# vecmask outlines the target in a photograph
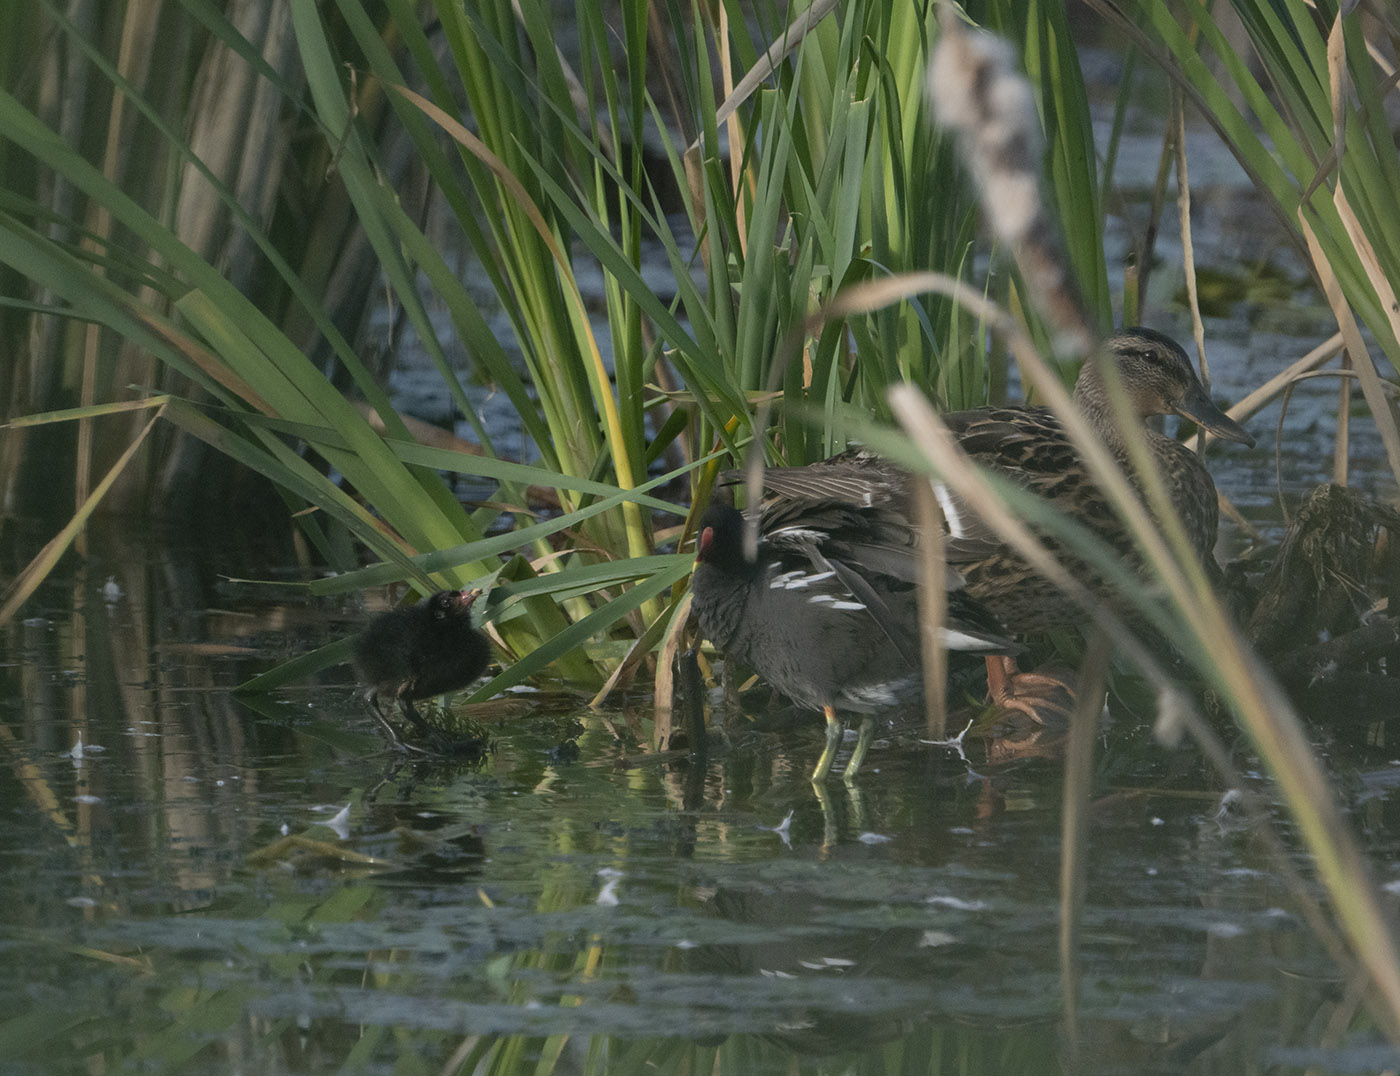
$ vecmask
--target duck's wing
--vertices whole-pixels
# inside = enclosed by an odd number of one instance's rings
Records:
[[[984,408],[948,414],[943,418],[966,453],[981,466],[1009,480],[1105,537],[1111,536],[1118,520],[1098,486],[1091,480],[1079,454],[1048,408]],[[1005,546],[963,498],[935,480],[934,489],[948,525],[947,559],[951,567],[965,565],[1005,553]]]
[[[913,584],[917,578],[918,533],[910,511],[910,474],[868,450],[853,449],[828,459],[802,467],[776,468],[765,471],[761,529],[764,534],[811,535],[826,556],[834,556],[863,574],[887,576]],[[738,481],[743,477],[732,471],[721,480]]]
[[[875,509],[887,506],[892,502],[907,503],[908,472],[867,449],[853,448],[837,455],[806,466],[765,469],[763,480],[765,502],[774,499],[788,503],[817,505],[836,502],[857,509]],[[728,472],[721,479],[730,483],[742,480],[742,473]]]

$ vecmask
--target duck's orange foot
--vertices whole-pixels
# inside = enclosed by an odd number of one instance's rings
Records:
[[[988,657],[987,661],[989,700],[999,710],[1020,712],[1040,724],[1064,723],[1073,711],[1076,695],[1072,674],[1067,670],[1019,672],[1011,657]]]

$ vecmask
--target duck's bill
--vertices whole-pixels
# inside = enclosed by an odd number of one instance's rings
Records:
[[[1176,408],[1177,413],[1190,419],[1211,433],[1223,439],[1254,447],[1255,441],[1240,425],[1230,418],[1211,401],[1202,387],[1196,386]]]

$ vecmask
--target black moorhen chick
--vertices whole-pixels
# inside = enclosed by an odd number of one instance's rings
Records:
[[[827,722],[827,745],[811,777],[814,782],[826,780],[842,734],[837,710],[865,714],[857,744],[842,776],[848,784],[860,769],[875,727],[871,714],[917,696],[922,684],[916,584],[903,570],[918,563],[909,553],[914,531],[908,520],[877,502],[860,504],[833,496],[819,502],[770,502],[763,511],[756,560],[746,560],[743,549],[744,515],[729,505],[711,505],[700,521],[692,604],[705,637],[799,705],[822,710]],[[948,648],[996,654],[1016,650],[995,620],[958,589],[950,588],[943,638]]]
[[[401,701],[404,713],[421,733],[440,747],[445,747],[443,736],[422,718],[413,703],[465,687],[484,673],[491,656],[489,641],[471,625],[471,609],[481,590],[443,590],[414,605],[394,609],[377,616],[354,642],[353,663],[357,676],[365,686],[365,697],[395,746],[403,750],[421,750],[402,741],[380,706],[381,696]]]

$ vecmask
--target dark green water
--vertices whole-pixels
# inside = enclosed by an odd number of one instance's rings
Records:
[[[1397,1059],[1370,1049],[1364,1014],[1347,1006],[1345,979],[1306,925],[1256,831],[1218,813],[1219,793],[1193,753],[1154,746],[1144,717],[1119,706],[1096,759],[1087,901],[1077,955],[1078,1020],[1066,1023],[1057,939],[1062,766],[1050,749],[995,761],[985,740],[968,744],[966,760],[901,728],[873,750],[856,791],[834,780],[819,796],[804,776],[821,749],[819,718],[764,736],[733,723],[733,746],[698,769],[682,758],[655,759],[631,738],[650,729],[644,706],[593,714],[567,697],[519,695],[489,716],[496,749],[479,766],[408,763],[389,753],[344,677],[245,704],[227,689],[281,659],[355,629],[360,609],[224,581],[235,554],[177,549],[115,532],[101,535],[89,560],[72,559],[0,639],[0,898],[6,910],[0,930],[0,1073],[389,1073],[1227,1073],[1378,1070]],[[1364,770],[1333,744],[1384,881],[1396,875],[1389,770]]]

